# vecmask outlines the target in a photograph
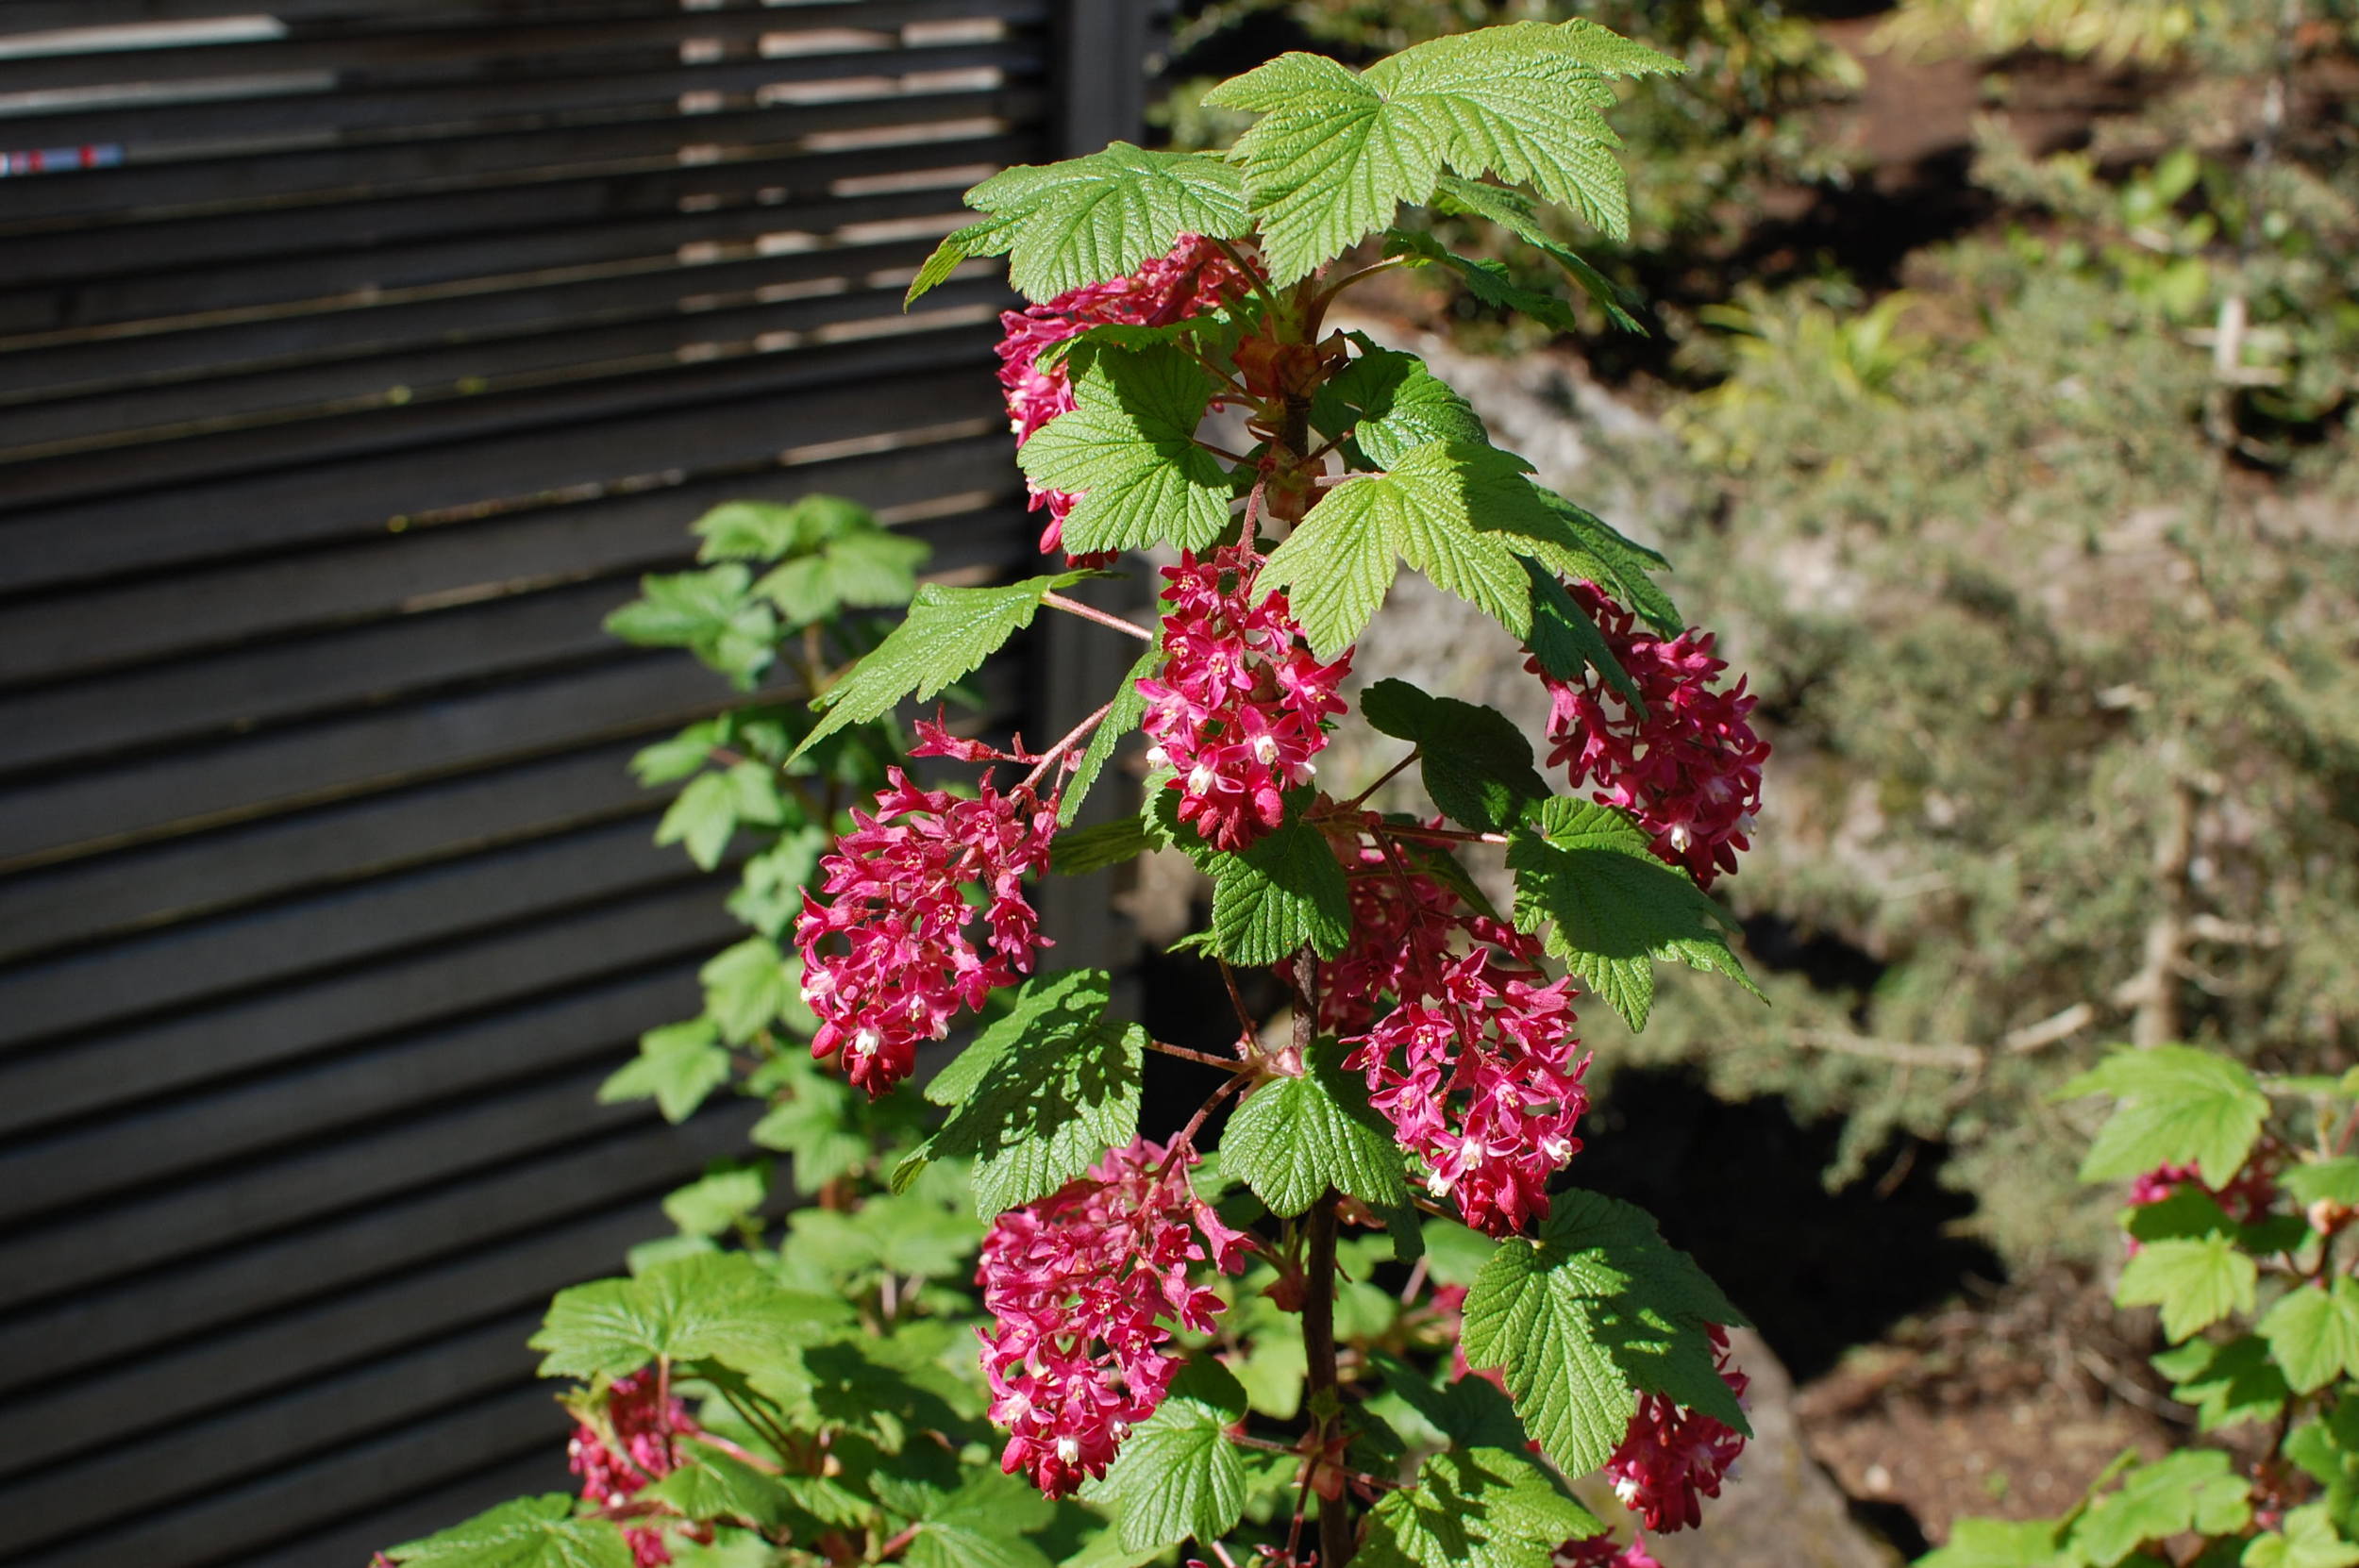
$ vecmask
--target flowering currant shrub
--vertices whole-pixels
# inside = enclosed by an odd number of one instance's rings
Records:
[[[2118,1050],[2059,1092],[2066,1096],[2109,1096],[2114,1104],[2080,1170],[2083,1181],[2125,1182],[2124,1257],[2115,1298],[2124,1308],[2156,1308],[2166,1348],[2150,1360],[2193,1416],[2188,1444],[2150,1463],[2125,1453],[2063,1518],[2027,1521],[1964,1520],[1921,1568],[2342,1568],[2359,1563],[2359,1289],[2346,1235],[2359,1219],[2359,1070],[2339,1077],[2259,1075],[2220,1052],[2168,1044]]]
[[[1700,1524],[1748,1435],[1727,1331],[1740,1313],[1641,1211],[1577,1185],[1588,1070],[1579,1009],[1604,1005],[1643,1028],[1665,960],[1747,980],[1707,887],[1748,848],[1765,755],[1744,692],[1655,580],[1662,559],[1547,489],[1420,360],[1325,324],[1353,284],[1392,268],[1447,268],[1490,302],[1576,329],[1573,307],[1443,246],[1420,213],[1497,223],[1617,313],[1610,288],[1534,220],[1544,201],[1619,234],[1627,203],[1606,121],[1616,79],[1677,71],[1670,58],[1581,21],[1499,26],[1419,45],[1364,72],[1290,54],[1215,89],[1212,101],[1259,118],[1221,157],[1129,147],[988,178],[909,292],[1001,254],[1029,308],[1007,315],[1001,368],[1021,468],[1049,524],[1042,574],[998,587],[912,586],[894,536],[835,504],[754,510],[709,530],[706,573],[655,580],[616,629],[690,647],[745,684],[780,660],[811,701],[717,719],[641,759],[650,782],[689,780],[660,833],[714,866],[749,825],[760,836],[733,907],[757,933],[713,961],[706,1016],[650,1035],[610,1093],[654,1095],[675,1116],[728,1081],[773,1103],[754,1133],[810,1203],[775,1226],[768,1167],[726,1164],[670,1200],[682,1235],[634,1252],[632,1275],[561,1293],[537,1339],[546,1376],[571,1378],[578,1493],[521,1500],[386,1556],[446,1568],[884,1562],[936,1568],[1112,1568],[1158,1560],[1297,1568],[1649,1564],[1652,1538]],[[1121,1014],[1105,971],[1057,967],[1032,906],[1038,877],[1100,870],[1153,850],[1186,857],[1211,883],[1210,922],[1180,943],[1234,1013],[1210,1044]],[[1135,637],[1139,657],[1079,724],[1036,749],[948,722],[932,705],[1047,609]],[[1363,637],[1403,564],[1470,604],[1469,631],[1520,651],[1552,700],[1546,755],[1502,713],[1388,679]],[[1153,624],[1135,624],[1073,595],[1085,579],[1159,551]],[[1092,826],[1072,826],[1120,746],[1140,731],[1143,804]],[[1337,780],[1319,772],[1334,726],[1356,722],[1398,746],[1378,777]],[[1179,1115],[1145,1108],[1147,1057],[1196,1091]],[[897,593],[908,611],[880,640],[857,616]],[[1374,809],[1380,788],[1414,776],[1427,806]],[[1481,892],[1476,868],[1513,880],[1505,909]]]

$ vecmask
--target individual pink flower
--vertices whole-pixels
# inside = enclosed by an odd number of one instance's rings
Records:
[[[1744,678],[1726,691],[1715,690],[1726,663],[1713,656],[1714,635],[1692,629],[1672,640],[1656,636],[1593,583],[1582,581],[1570,588],[1644,697],[1644,718],[1590,670],[1579,683],[1561,682],[1542,673],[1536,657],[1527,662],[1551,693],[1549,765],[1566,765],[1574,788],[1591,787],[1593,800],[1628,809],[1650,834],[1654,854],[1691,872],[1700,887],[1737,868],[1737,852],[1747,849],[1760,805],[1761,770],[1770,749],[1748,722],[1757,699],[1746,693]]]
[[[702,1429],[688,1414],[681,1401],[664,1392],[651,1368],[615,1380],[609,1389],[605,1412],[608,1433],[588,1422],[580,1423],[568,1445],[569,1469],[581,1477],[581,1496],[599,1509],[614,1509],[629,1503],[638,1492],[674,1471],[679,1462],[677,1445],[680,1438],[703,1436]],[[625,1526],[624,1533],[638,1568],[657,1568],[673,1560],[660,1530]],[[610,1434],[621,1451],[608,1443]]]
[[[1159,1145],[1143,1139],[1116,1151],[1053,1195],[999,1216],[982,1245],[977,1278],[993,1326],[979,1330],[993,1420],[1011,1434],[1001,1458],[1004,1472],[1025,1474],[1050,1497],[1071,1493],[1084,1477],[1101,1476],[1130,1429],[1156,1410],[1180,1363],[1165,1350],[1177,1326],[1210,1333],[1223,1304],[1215,1291],[1190,1283],[1191,1265],[1208,1260],[1224,1273],[1241,1270],[1253,1239],[1228,1226],[1195,1194],[1185,1172],[1197,1161],[1193,1150],[1169,1160]]]
[[[1567,1542],[1558,1548],[1552,1559],[1552,1568],[1663,1568],[1647,1550],[1643,1537],[1635,1537],[1626,1545],[1617,1545],[1610,1532]]]
[[[944,1038],[959,1008],[979,1009],[989,992],[1030,972],[1034,948],[1047,944],[1022,886],[1023,876],[1046,867],[1058,804],[1023,784],[1001,795],[985,776],[975,799],[918,789],[896,768],[868,811],[853,810],[855,826],[820,863],[824,905],[806,892],[795,933],[805,964],[803,997],[822,1022],[811,1047],[816,1059],[842,1051],[850,1081],[878,1096],[912,1072],[918,1043]],[[980,906],[967,902],[969,885],[981,891]]]
[[[1350,668],[1350,652],[1322,664],[1301,638],[1282,592],[1255,600],[1251,581],[1261,560],[1248,545],[1218,548],[1202,558],[1185,552],[1179,565],[1164,568],[1163,636],[1166,658],[1160,673],[1136,683],[1148,703],[1143,726],[1150,740],[1149,762],[1176,771],[1168,786],[1181,796],[1177,814],[1217,849],[1235,852],[1281,824],[1283,792],[1313,777],[1313,759],[1327,743],[1325,721],[1347,709],[1336,691]]]
[[[1718,1497],[1721,1484],[1745,1445],[1746,1438],[1714,1417],[1677,1406],[1662,1394],[1642,1393],[1625,1438],[1602,1470],[1619,1500],[1641,1518],[1646,1527],[1659,1532],[1697,1526],[1701,1519],[1700,1497]],[[1744,1374],[1730,1365],[1726,1330],[1714,1324],[1709,1327],[1719,1376],[1740,1400],[1749,1382]]]
[[[1145,261],[1135,274],[1080,287],[1019,311],[1003,312],[999,375],[1018,447],[1049,420],[1076,407],[1062,359],[1043,367],[1039,362],[1043,351],[1093,326],[1113,324],[1161,325],[1212,311],[1250,291],[1253,280],[1211,242],[1184,234],[1169,254]],[[1039,545],[1044,554],[1060,548],[1062,525],[1076,498],[1066,492],[1031,488],[1031,508],[1050,515]]]

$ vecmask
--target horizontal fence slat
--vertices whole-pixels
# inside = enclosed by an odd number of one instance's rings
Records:
[[[675,968],[585,986],[540,1005],[498,1013],[423,1035],[403,1037],[212,1090],[190,1092],[143,1109],[52,1138],[18,1139],[0,1154],[0,1225],[11,1225],[188,1174],[230,1159],[246,1159],[390,1116],[411,1113],[444,1097],[489,1090],[613,1052],[613,1043],[693,1012],[699,1000],[695,986]]]
[[[348,360],[51,402],[0,413],[0,461],[43,455],[27,449],[60,443],[109,452],[157,441],[219,442],[225,431],[266,424],[316,425],[321,419],[366,419],[369,411],[438,405],[476,407],[486,394],[498,395],[725,357],[779,351],[786,336],[804,337],[854,323],[901,326],[903,285],[882,289],[851,289],[811,297],[687,312],[676,310],[649,319],[432,348],[355,361]],[[930,292],[922,309],[929,312],[985,308],[993,311],[1018,302],[996,277],[955,281]]]
[[[480,129],[571,115],[597,116],[638,108],[677,107],[682,97],[697,93],[749,98],[758,93],[799,92],[807,101],[834,89],[842,96],[883,96],[912,77],[921,91],[956,73],[1035,75],[1045,69],[1045,46],[1034,39],[979,44],[953,43],[761,59],[731,58],[669,67],[501,81],[333,89],[332,80],[297,75],[236,97],[25,113],[4,118],[13,139],[36,146],[103,142],[136,147],[203,146],[319,138],[330,133],[388,135],[468,125]],[[962,86],[997,85],[979,78]]]
[[[334,462],[181,484],[164,508],[150,494],[100,496],[0,518],[0,592],[26,590],[375,531],[393,519],[680,469],[688,472],[758,463],[785,452],[896,430],[922,430],[999,413],[1004,409],[986,367],[996,329],[968,327],[619,378],[568,394],[559,389],[510,403],[509,418],[532,422],[511,431],[440,442],[428,464],[408,450],[384,451]],[[105,484],[105,474],[84,464],[51,484]]]
[[[609,1138],[596,1139],[470,1180],[416,1191],[362,1212],[184,1263],[162,1275],[65,1298],[38,1309],[0,1317],[0,1393],[40,1385],[111,1361],[151,1354],[229,1325],[320,1302],[376,1281],[392,1280],[430,1262],[510,1243],[516,1237],[628,1201],[652,1198],[694,1175],[707,1159],[741,1148],[752,1108],[731,1108],[674,1127],[644,1120]],[[648,1236],[663,1234],[663,1221],[649,1208]]]
[[[351,19],[385,19],[424,14],[504,20],[568,16],[590,17],[635,14],[644,9],[648,0],[274,0],[270,14],[284,23]],[[252,15],[252,0],[0,0],[0,36],[86,27],[182,23]]]
[[[625,764],[641,743],[636,740],[206,833],[0,879],[0,959],[19,963],[28,956],[317,887],[327,886],[644,809],[650,797],[627,775]]]
[[[275,1540],[262,1548],[243,1547],[237,1554],[238,1568],[307,1568],[368,1562],[379,1549],[431,1535],[514,1497],[577,1490],[578,1480],[568,1472],[563,1444],[569,1434],[560,1411],[548,1434],[525,1445],[516,1459],[477,1459],[476,1470],[455,1482],[411,1494],[396,1508],[347,1512],[289,1541]],[[149,1564],[129,1564],[126,1568],[150,1568]]]
[[[204,211],[332,201],[365,193],[405,195],[479,183],[486,178],[648,158],[703,159],[729,148],[791,144],[812,138],[845,141],[904,127],[993,119],[1029,124],[1044,117],[1047,102],[1036,84],[978,91],[913,92],[884,97],[682,116],[673,108],[654,108],[620,119],[469,134],[463,129],[411,139],[64,171],[18,183],[0,197],[0,233],[57,226],[69,221],[141,224]]]
[[[82,771],[69,777],[0,791],[0,857],[55,856],[303,804],[631,733],[645,733],[718,707],[709,674],[674,656],[654,655],[512,683],[499,688],[189,747],[170,757]]]
[[[1008,437],[996,428],[989,433],[782,468],[773,468],[368,538],[358,542],[178,573],[166,579],[118,585],[105,583],[28,600],[0,615],[0,672],[19,682],[73,676],[147,659],[393,611],[406,605],[488,592],[501,585],[686,564],[693,543],[685,525],[713,505],[739,498],[788,501],[811,492],[839,493],[884,509],[976,493],[1009,494],[1018,484]],[[1022,559],[1006,545],[1031,531],[1016,517],[968,514],[905,525],[905,530],[935,545],[939,568],[966,565],[995,549],[998,559]]]
[[[647,1206],[633,1206],[566,1222],[446,1263],[428,1265],[306,1309],[274,1315],[181,1348],[13,1399],[10,1414],[41,1441],[0,1454],[0,1473],[16,1474],[173,1425],[191,1415],[284,1388],[520,1307],[544,1304],[553,1281],[568,1282],[615,1273],[627,1247],[662,1233],[663,1220]],[[561,1443],[554,1454],[561,1474]]]
[[[237,915],[165,928],[0,973],[0,1049],[32,1042],[310,973],[640,890],[652,881],[678,876],[677,850],[658,850],[648,841],[652,814],[549,836]]]

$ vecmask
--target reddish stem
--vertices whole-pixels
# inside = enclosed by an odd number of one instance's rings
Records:
[[[1146,642],[1153,642],[1154,633],[1122,618],[1072,599],[1051,590],[1043,593],[1041,603]]]
[[[1069,750],[1105,719],[1113,704],[1112,698],[1083,720],[1065,735],[1035,759],[1035,765],[1021,782],[1020,787],[1029,789],[1034,785],[1056,759]]]

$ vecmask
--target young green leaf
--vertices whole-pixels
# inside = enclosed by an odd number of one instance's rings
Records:
[[[1120,741],[1140,726],[1146,709],[1146,699],[1137,683],[1152,676],[1161,666],[1164,656],[1162,628],[1159,621],[1154,637],[1127,674],[1112,701],[1107,713],[1093,734],[1066,785],[1059,811],[1059,826],[1069,826],[1074,821]]]
[[[2112,1568],[2145,1542],[2158,1542],[2189,1529],[2215,1536],[2242,1530],[2251,1518],[2248,1486],[2226,1453],[2210,1449],[2184,1449],[2126,1473],[2119,1490],[2096,1501],[2071,1526],[2067,1543],[2080,1559],[2097,1568]]]
[[[2350,1208],[2359,1208],[2359,1159],[2346,1156],[2315,1159],[2292,1165],[2277,1176],[2278,1183],[2306,1206],[2323,1200]]]
[[[1190,1540],[1217,1541],[1237,1524],[1246,1504],[1246,1478],[1241,1452],[1227,1440],[1226,1426],[1246,1417],[1246,1392],[1218,1361],[1200,1355],[1183,1367],[1161,1407],[1130,1434],[1103,1477],[1085,1486],[1083,1496],[1116,1511],[1121,1542],[1127,1549],[1143,1552]]]
[[[2199,1339],[2151,1357],[2152,1364],[2173,1382],[2172,1397],[2198,1410],[2200,1430],[2207,1431],[2249,1421],[2276,1419],[2291,1395],[2283,1375],[2270,1359],[2266,1342],[2249,1333],[2221,1344]]]
[[[1156,348],[1098,354],[1079,364],[1071,382],[1076,407],[1038,429],[1018,450],[1017,463],[1037,487],[1075,493],[1078,498],[1062,524],[1065,544],[1076,553],[1142,548],[1166,541],[1191,549],[1211,543],[1228,526],[1232,488],[1222,462],[1194,438],[1217,384],[1206,370],[1174,347]]]
[[[880,718],[907,696],[929,700],[981,664],[1017,631],[1029,626],[1046,593],[1069,587],[1091,574],[1072,572],[1029,578],[1003,587],[954,588],[929,583],[918,589],[904,621],[871,653],[813,703],[825,714],[796,746],[788,760],[801,757],[824,738],[845,726]]]
[[[1273,283],[1291,284],[1368,234],[1390,225],[1399,205],[1426,202],[1446,167],[1473,177],[1491,172],[1570,206],[1617,239],[1628,233],[1624,178],[1609,149],[1620,144],[1598,112],[1614,101],[1606,76],[1679,72],[1681,65],[1583,20],[1554,25],[1527,22],[1435,39],[1356,73],[1323,57],[1290,52],[1212,91],[1206,105],[1261,114],[1229,155],[1242,165]]]
[[[1058,833],[1052,844],[1051,870],[1054,874],[1071,876],[1086,875],[1129,861],[1153,846],[1141,818],[1132,816]]]
[[[606,1079],[597,1091],[598,1103],[607,1104],[653,1097],[666,1121],[678,1124],[693,1113],[712,1092],[729,1080],[730,1055],[719,1043],[719,1027],[711,1018],[704,1017],[646,1031],[640,1038],[640,1055]]]
[[[987,1470],[973,1474],[956,1492],[929,1496],[915,1517],[906,1558],[912,1568],[1048,1568],[1049,1560],[1030,1539],[1051,1521],[1055,1509],[1041,1494],[1019,1479]]]
[[[1565,1542],[1597,1534],[1606,1527],[1585,1509],[1557,1489],[1539,1469],[1518,1454],[1497,1447],[1446,1450],[1426,1460],[1413,1487],[1386,1493],[1369,1515],[1365,1541],[1353,1561],[1367,1568],[1528,1568],[1547,1561]]]
[[[1445,175],[1438,182],[1434,204],[1437,210],[1481,217],[1501,225],[1557,262],[1599,306],[1616,325],[1645,337],[1646,328],[1630,313],[1622,291],[1578,254],[1561,245],[1541,226],[1531,204],[1518,192],[1479,181]]]
[[[2245,1160],[2258,1138],[2269,1104],[2248,1069],[2225,1056],[2183,1045],[2167,1044],[2147,1049],[2122,1048],[2057,1091],[2060,1098],[2107,1093],[2117,1102],[2080,1168],[2084,1182],[2131,1178],[2166,1164],[2195,1164],[2207,1186],[2223,1188]]]
[[[817,1326],[840,1321],[850,1314],[849,1303],[784,1290],[741,1252],[695,1256],[661,1265],[636,1278],[602,1280],[564,1290],[555,1296],[543,1327],[527,1343],[545,1354],[539,1370],[543,1376],[621,1377],[661,1357],[677,1361],[775,1355],[781,1345],[790,1346]]]
[[[758,1165],[715,1171],[669,1193],[661,1202],[664,1214],[683,1235],[715,1237],[755,1213],[767,1196],[767,1176]]]
[[[968,259],[1007,254],[1014,242],[1013,225],[1000,218],[989,217],[946,234],[918,270],[905,292],[904,307],[905,311],[921,296],[945,282]]]
[[[1252,225],[1239,172],[1217,158],[1193,153],[1147,151],[1118,140],[1096,153],[1047,165],[1021,165],[1004,170],[966,192],[966,205],[993,215],[999,225],[986,239],[995,245],[1007,234],[1011,282],[1034,302],[1136,271],[1144,260],[1168,253],[1186,232],[1228,240],[1247,234]],[[961,244],[971,255],[986,238],[979,236]]]
[[[1340,1050],[1331,1041],[1315,1043],[1301,1076],[1275,1076],[1257,1087],[1233,1112],[1220,1144],[1223,1175],[1245,1181],[1277,1216],[1289,1217],[1304,1212],[1331,1187],[1380,1209],[1402,1204],[1405,1198],[1401,1154],[1390,1126],[1369,1106],[1364,1085],[1340,1068]]]
[[[1536,484],[1532,486],[1544,517],[1526,509],[1485,513],[1479,525],[1514,536],[1514,547],[1567,579],[1593,581],[1666,637],[1676,637],[1685,626],[1671,600],[1652,580],[1648,573],[1667,568],[1663,557],[1631,541],[1577,505]]]
[[[1136,1136],[1145,1030],[1105,1019],[1107,976],[1104,971],[1077,971],[1027,982],[1012,1012],[970,1046],[967,1056],[985,1054],[979,1072],[962,1073],[948,1120],[895,1172],[895,1186],[903,1188],[929,1160],[949,1158],[974,1159],[973,1193],[978,1213],[985,1219],[1051,1193],[1099,1159],[1109,1147],[1127,1144]],[[939,1076],[929,1097],[944,1093]]]
[[[1522,459],[1483,444],[1434,441],[1406,451],[1383,474],[1349,476],[1327,492],[1265,562],[1256,589],[1286,588],[1293,611],[1319,657],[1328,659],[1356,640],[1384,598],[1396,573],[1396,557],[1425,573],[1436,585],[1479,606],[1520,639],[1531,627],[1531,592],[1515,545],[1497,529],[1521,516],[1534,527],[1548,527],[1550,517],[1526,476]]]
[[[1366,688],[1362,696],[1363,714],[1376,730],[1411,742],[1420,748],[1422,779],[1435,805],[1450,818],[1477,831],[1501,831],[1517,821],[1528,802],[1548,798],[1550,788],[1534,768],[1531,743],[1513,723],[1497,710],[1449,698],[1433,697],[1403,680],[1388,678]]]
[[[2197,1239],[2174,1239],[2148,1243],[2125,1264],[2115,1297],[2120,1307],[2159,1306],[2166,1337],[2175,1343],[2234,1312],[2251,1312],[2256,1302],[2257,1265],[2227,1236],[2217,1235]]]
[[[1340,953],[1350,935],[1351,912],[1348,884],[1331,848],[1318,829],[1297,820],[1264,835],[1240,853],[1213,856],[1207,867],[1213,880],[1212,928],[1216,951],[1232,965],[1255,967],[1281,963],[1306,944],[1323,959]]]
[[[1652,960],[1676,959],[1695,968],[1721,973],[1756,996],[1763,996],[1729,947],[1724,930],[1733,930],[1734,921],[1700,892],[1686,873],[1653,857],[1647,835],[1624,811],[1593,803],[1557,797],[1539,803],[1511,835],[1506,859],[1516,879],[1514,924],[1523,932],[1542,932],[1548,947],[1637,1029],[1644,1028],[1653,998]]]
[[[1314,426],[1331,436],[1349,430],[1360,451],[1372,464],[1387,467],[1416,447],[1438,442],[1475,445],[1488,444],[1487,430],[1469,404],[1412,355],[1376,347],[1364,337],[1355,337],[1363,351],[1314,394],[1312,416]]]
[[[672,803],[657,826],[654,841],[658,846],[679,842],[700,870],[711,871],[718,865],[737,826],[739,792],[725,774],[706,773],[691,780]]]
[[[1916,1568],[2054,1568],[2058,1562],[2057,1522],[2046,1520],[2014,1522],[1977,1518],[1961,1518],[1953,1526],[1950,1540],[1945,1546],[1916,1560]]]
[[[2260,1534],[2245,1545],[2239,1561],[2243,1568],[2351,1568],[2359,1562],[2359,1546],[2344,1540],[2334,1526],[2327,1503],[2319,1502],[2293,1510],[2285,1515],[2282,1531]]]
[[[2284,1295],[2256,1325],[2294,1393],[2310,1393],[2342,1376],[2359,1376],[2359,1283],[2339,1275],[2329,1284],[2308,1283]]]
[[[1744,1320],[1691,1259],[1665,1244],[1648,1215],[1631,1206],[1583,1191],[1554,1194],[1552,1211],[1536,1240],[1513,1238],[1500,1243],[1483,1266],[1464,1304],[1464,1351],[1474,1367],[1501,1369],[1523,1423],[1552,1462],[1567,1475],[1583,1475],[1600,1466],[1623,1440],[1640,1391],[1660,1393],[1749,1434],[1745,1416],[1716,1371],[1707,1325],[1741,1326]]]
[[[1570,685],[1585,681],[1584,669],[1593,669],[1642,717],[1647,711],[1642,693],[1585,611],[1574,601],[1556,574],[1529,557],[1519,557],[1531,587],[1531,626],[1526,642],[1544,674]]]
[[[750,572],[744,564],[732,561],[696,572],[642,577],[642,597],[612,611],[603,624],[611,634],[643,646],[684,646],[704,663],[728,677],[741,690],[750,691],[772,660],[779,629],[770,606],[749,596]]]
[[[826,542],[862,530],[876,530],[878,526],[869,509],[846,498],[814,492],[787,504],[755,500],[733,500],[711,509],[689,526],[701,540],[697,558],[700,563],[733,559],[767,562],[821,547]]]
[[[1492,259],[1468,258],[1447,250],[1434,236],[1420,230],[1389,229],[1385,234],[1384,255],[1404,259],[1413,269],[1439,265],[1458,275],[1480,302],[1499,309],[1516,312],[1561,334],[1579,335],[1581,322],[1568,303],[1555,295],[1520,286],[1504,263]]]
[[[382,1555],[397,1564],[419,1564],[423,1568],[632,1568],[633,1556],[619,1528],[609,1520],[574,1516],[575,1498],[562,1493],[508,1501],[442,1532],[387,1549]]]

